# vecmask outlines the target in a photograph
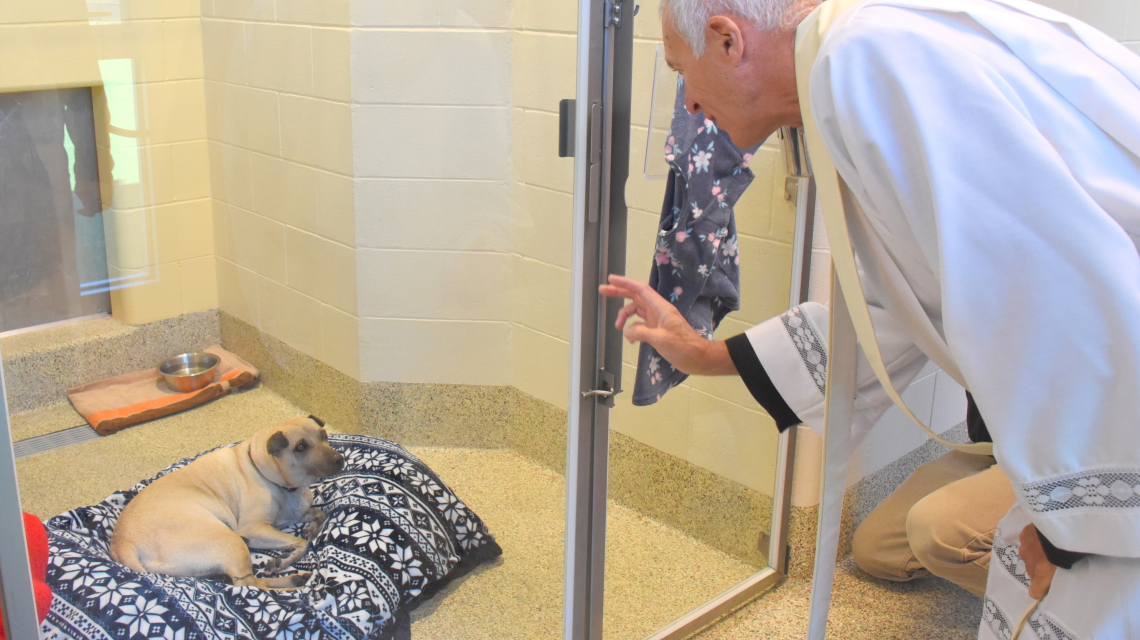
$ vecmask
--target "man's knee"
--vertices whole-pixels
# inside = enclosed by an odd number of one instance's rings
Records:
[[[954,526],[949,520],[952,515],[938,509],[938,502],[922,500],[915,504],[908,514],[906,521],[906,535],[912,551],[920,562],[934,573],[939,574],[937,567],[949,564],[961,564],[961,550],[946,540],[943,529]]]
[[[915,570],[921,568],[914,561],[907,542],[898,514],[886,513],[875,509],[856,530],[852,542],[852,553],[854,561],[864,571],[878,578],[895,581],[903,581],[913,579]]]
[[[877,559],[875,539],[868,532],[866,527],[861,526],[856,529],[852,542],[852,555],[855,562],[860,568],[869,573],[873,573],[877,568],[876,563]]]

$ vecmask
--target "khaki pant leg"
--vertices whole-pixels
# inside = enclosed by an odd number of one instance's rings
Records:
[[[956,481],[930,493],[911,508],[906,521],[907,536],[912,550],[920,563],[933,574],[951,581],[981,597],[985,591],[994,535],[998,524],[1016,501],[1010,481],[1004,472],[995,464],[988,469]]]
[[[907,581],[927,574],[922,563],[912,550],[907,533],[907,519],[912,507],[932,493],[957,481],[981,472],[993,465],[993,458],[951,451],[919,468],[871,512],[856,530],[853,541],[853,556],[858,566],[868,573],[878,578],[895,581]],[[995,525],[1005,512],[993,520]],[[984,589],[985,578],[983,574],[982,583]]]

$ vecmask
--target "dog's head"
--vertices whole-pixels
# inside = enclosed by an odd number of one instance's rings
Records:
[[[263,431],[254,438],[253,448],[258,448],[259,442],[265,454],[256,456],[257,464],[270,480],[276,482],[265,466],[269,465],[281,478],[283,486],[298,487],[306,486],[315,480],[335,474],[344,468],[344,456],[330,446],[324,424],[320,419],[310,416],[306,418],[295,418],[275,427]]]

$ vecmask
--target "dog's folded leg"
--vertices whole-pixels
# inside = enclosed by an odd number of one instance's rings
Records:
[[[308,541],[288,534],[277,529],[270,522],[261,522],[242,528],[238,533],[246,540],[249,547],[259,549],[284,549],[290,551],[287,556],[270,562],[266,568],[270,571],[280,571],[290,566],[304,555],[308,548]]]

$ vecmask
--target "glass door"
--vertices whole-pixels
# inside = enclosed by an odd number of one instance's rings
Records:
[[[578,414],[571,410],[571,461],[569,508],[577,511],[578,536],[567,536],[567,552],[581,570],[567,574],[567,638],[687,638],[777,584],[787,568],[786,535],[794,429],[780,434],[738,378],[682,378],[657,354],[624,344],[613,322],[624,301],[591,300],[591,293],[611,272],[647,281],[655,269],[657,291],[684,311],[693,323],[715,317],[704,329],[712,338],[726,339],[805,300],[812,203],[807,180],[788,179],[780,141],[775,138],[755,149],[739,149],[708,120],[685,112],[679,78],[663,64],[656,6],[630,11],[627,3],[598,3],[605,15],[580,27],[604,32],[595,54],[604,61],[591,86],[580,72],[578,97],[598,95],[589,105],[577,104],[580,154],[600,145],[599,169],[578,173],[579,224],[583,234],[581,332]],[[689,264],[677,256],[689,245],[702,245],[710,261]],[[700,155],[708,168],[697,172],[685,162]],[[736,310],[726,315],[713,309],[720,304]],[[668,199],[686,188],[693,197]],[[590,126],[600,115],[603,127]]]
[[[0,38],[9,26],[50,51],[68,28],[86,35],[84,52],[47,59],[43,84],[84,83],[110,103],[95,128],[109,134],[117,212],[107,224],[109,279],[146,279],[145,285],[113,292],[117,318],[136,302],[141,322],[217,310],[223,347],[261,368],[262,386],[180,414],[71,446],[93,486],[115,483],[92,496],[73,486],[52,495],[44,473],[71,448],[14,459],[7,421],[0,420],[0,565],[10,638],[34,637],[35,621],[17,513],[21,507],[45,520],[71,509],[92,505],[188,455],[240,440],[263,424],[314,413],[341,437],[389,442],[375,473],[388,482],[411,478],[392,509],[407,512],[407,528],[395,533],[372,511],[333,513],[312,547],[346,550],[362,561],[319,573],[327,598],[304,586],[301,595],[331,612],[350,638],[389,620],[358,605],[391,596],[351,577],[362,567],[391,574],[394,596],[414,638],[557,637],[563,633],[568,432],[575,334],[571,322],[584,239],[576,230],[575,181],[600,166],[585,153],[559,157],[559,100],[576,97],[578,74],[596,75],[597,57],[579,66],[579,9],[574,2],[523,1],[352,3],[214,0],[158,6],[144,0],[77,1],[0,16]],[[274,638],[281,622],[265,611],[238,624],[270,624]],[[93,63],[89,73],[66,75],[68,59]],[[442,554],[426,550],[440,529],[450,536]],[[591,27],[584,51],[602,41]],[[599,20],[603,3],[581,9]],[[120,618],[100,608],[100,625]],[[215,421],[206,429],[198,422],[212,410]],[[107,478],[128,468],[130,482]],[[431,499],[408,506],[427,490]],[[0,95],[10,88],[0,73]]]

